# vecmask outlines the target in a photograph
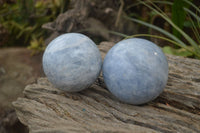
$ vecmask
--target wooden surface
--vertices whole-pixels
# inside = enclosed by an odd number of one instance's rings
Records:
[[[161,132],[168,133],[175,132],[185,133],[200,132],[200,60],[189,59],[181,57],[169,56],[168,54],[169,70],[169,77],[167,85],[163,93],[155,100],[147,104],[140,106],[135,106],[123,103],[119,101],[111,94],[106,89],[102,76],[100,76],[96,82],[89,88],[78,93],[65,93],[53,87],[46,78],[42,78],[38,79],[37,83],[29,85],[24,89],[24,98],[18,98],[17,101],[13,102],[18,117],[22,123],[28,126],[30,132],[38,133],[51,132],[51,133],[58,132],[64,133],[65,132],[81,132],[92,132],[96,133],[113,132],[125,133],[138,132],[136,133],[145,132]],[[104,42],[99,45],[103,58],[108,50],[114,43]]]

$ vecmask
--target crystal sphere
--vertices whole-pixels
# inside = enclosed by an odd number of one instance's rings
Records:
[[[104,60],[103,67],[103,77],[106,85],[110,92],[114,95],[120,100],[124,102],[136,105],[143,104],[148,102],[158,97],[163,90],[167,82],[168,78],[168,63],[166,57],[163,53],[161,49],[152,42],[148,41],[148,40],[136,38],[131,39],[123,40],[119,42],[109,50]]]
[[[79,33],[68,33],[59,36],[52,41],[50,43],[47,47],[43,55],[43,69],[45,74],[50,82],[56,87],[62,90],[70,92],[77,92],[87,88],[95,82],[100,73],[102,65],[102,61],[100,53],[96,45],[91,39],[84,35]]]

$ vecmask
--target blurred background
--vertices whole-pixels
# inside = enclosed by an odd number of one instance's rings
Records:
[[[108,41],[117,42],[123,39],[134,37],[139,37],[148,39],[160,46],[164,53],[196,59],[200,59],[200,1],[198,0],[108,0],[110,1],[102,0],[0,0],[0,133],[25,133],[29,130],[18,120],[12,105],[12,101],[15,101],[19,97],[23,97],[23,91],[26,85],[33,83],[35,83],[38,77],[45,76],[42,69],[41,61],[43,52],[50,41],[61,34],[72,32],[80,32],[90,37],[97,45],[103,41]]]

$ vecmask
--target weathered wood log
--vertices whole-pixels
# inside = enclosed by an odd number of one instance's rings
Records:
[[[70,5],[71,9],[67,10],[66,12],[59,15],[54,22],[50,22],[43,25],[42,28],[47,29],[52,33],[50,37],[46,40],[46,44],[47,44],[53,39],[59,35],[64,33],[75,32],[79,32],[83,33],[93,39],[97,38],[101,40],[113,41],[117,42],[117,41],[121,40],[122,37],[113,34],[109,34],[108,30],[109,31],[114,31],[130,35],[137,33],[137,26],[131,21],[127,19],[123,19],[123,17],[118,17],[118,12],[120,3],[118,2],[120,1],[112,0],[107,1],[97,0],[70,0]],[[118,26],[114,25],[118,18]],[[126,13],[122,11],[123,15]],[[133,2],[133,0],[129,0],[130,4],[130,1]],[[126,0],[127,4],[128,2],[127,0]]]
[[[28,85],[24,91],[24,98],[18,98],[13,104],[16,110],[17,116],[22,123],[28,126],[30,132],[38,133],[49,132],[96,132],[100,133],[109,132],[167,132],[165,133],[178,132],[185,133],[200,132],[200,61],[198,60],[167,55],[169,64],[169,77],[167,85],[163,93],[155,100],[144,105],[138,106],[123,103],[118,101],[106,88],[101,75],[96,82],[92,86],[85,90],[78,93],[66,93],[56,88],[45,78],[39,78],[36,84]],[[109,48],[114,45],[112,44],[114,43],[104,42],[99,45],[102,56],[104,57]]]

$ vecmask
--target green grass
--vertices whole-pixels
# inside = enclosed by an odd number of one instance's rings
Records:
[[[146,36],[155,37],[169,42],[176,46],[178,46],[178,48],[182,50],[183,49],[188,53],[184,54],[179,54],[182,55],[189,56],[193,56],[196,58],[200,59],[200,46],[199,48],[200,40],[199,30],[200,28],[200,16],[199,18],[200,11],[198,7],[188,0],[182,0],[184,1],[176,0],[174,2],[174,3],[167,1],[154,1],[155,3],[149,0],[144,1],[140,0],[137,2],[149,8],[154,14],[158,15],[164,19],[173,28],[173,32],[170,32],[148,22],[145,22],[137,18],[134,18],[126,16],[124,17],[136,23],[146,26],[151,29],[153,29],[160,32],[161,33],[167,37],[162,37],[160,36],[143,34],[141,35],[134,35],[129,37],[144,36]],[[172,15],[173,17],[171,18],[154,3],[173,5]],[[191,35],[190,35],[184,31],[184,22],[188,19],[190,23],[191,28],[195,37],[196,38],[191,38]],[[191,7],[196,10],[195,12],[189,9],[189,7]],[[177,18],[178,13],[178,14],[183,16],[181,17]],[[180,10],[177,12],[175,12],[175,9]],[[182,41],[181,37],[182,38],[187,41]],[[174,50],[175,51],[176,49],[171,48],[172,51]],[[182,3],[183,4],[179,5],[181,1]],[[181,11],[185,13],[180,13],[180,12]],[[170,49],[166,50],[169,51]],[[174,53],[176,53],[175,52],[171,52]]]

